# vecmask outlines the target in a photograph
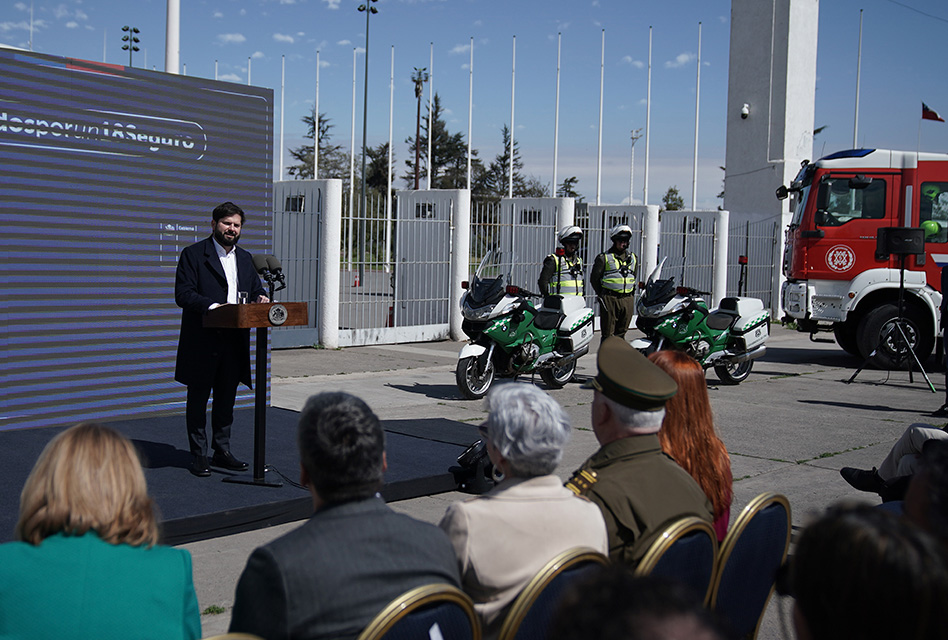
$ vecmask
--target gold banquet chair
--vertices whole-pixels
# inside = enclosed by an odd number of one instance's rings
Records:
[[[568,586],[580,579],[596,568],[606,565],[609,561],[607,557],[591,548],[576,547],[563,552],[550,561],[536,574],[513,602],[504,620],[498,636],[498,640],[544,640],[548,635],[549,625],[553,612]]]
[[[431,632],[437,627],[442,638],[453,640],[481,640],[481,630],[471,599],[456,587],[446,584],[432,584],[415,588],[401,595],[388,604],[359,635],[357,640],[411,640],[432,637]]]
[[[764,493],[754,498],[743,510],[726,536],[720,550],[717,573],[711,593],[710,608],[728,623],[736,638],[756,638],[767,604],[774,590],[776,574],[785,560],[791,537],[791,511],[787,497],[774,493]]]
[[[666,528],[651,545],[634,571],[637,576],[653,575],[671,579],[688,586],[706,606],[709,600],[717,566],[718,543],[713,527],[707,521],[692,516],[675,521]]]

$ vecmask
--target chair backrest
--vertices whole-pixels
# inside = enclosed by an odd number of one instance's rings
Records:
[[[785,560],[791,537],[791,511],[787,498],[777,493],[765,493],[756,497],[745,507],[726,536],[720,550],[717,573],[712,589],[710,608],[727,622],[736,637],[755,638],[768,601],[774,589],[776,573]]]
[[[442,637],[446,639],[471,640],[481,640],[481,630],[471,599],[456,587],[445,584],[433,584],[415,588],[403,594],[388,604],[360,634],[357,640],[412,640]]]
[[[608,564],[608,557],[590,548],[574,548],[561,553],[543,567],[531,580],[514,601],[501,627],[498,640],[545,640],[548,635],[549,623],[555,608],[567,587],[596,568]]]
[[[667,527],[651,545],[636,568],[635,575],[655,575],[675,580],[688,586],[706,605],[710,597],[717,565],[718,546],[715,531],[709,522],[693,516],[677,520]]]

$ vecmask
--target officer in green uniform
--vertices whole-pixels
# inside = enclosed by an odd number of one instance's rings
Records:
[[[584,295],[584,280],[583,273],[584,269],[581,257],[577,254],[579,243],[583,236],[583,231],[577,226],[571,225],[563,228],[557,236],[562,247],[545,258],[538,281],[540,291],[543,296],[558,295]]]
[[[601,447],[571,478],[566,486],[600,506],[607,527],[610,558],[633,566],[639,562],[655,538],[673,521],[694,515],[711,523],[714,517],[710,502],[694,479],[672,459],[663,453],[657,435],[663,419],[665,402],[678,392],[674,380],[625,341],[614,336],[604,340],[597,355],[598,375],[583,386],[596,389],[591,411],[593,428]]]
[[[623,338],[632,320],[634,312],[634,295],[636,281],[637,261],[636,255],[628,250],[632,231],[628,225],[621,224],[615,226],[610,232],[612,247],[595,258],[590,277],[592,286],[598,297],[600,313],[600,328],[602,340],[612,335]]]

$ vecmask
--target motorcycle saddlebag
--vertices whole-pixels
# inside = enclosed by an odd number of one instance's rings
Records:
[[[593,321],[594,315],[591,309],[584,307],[569,313],[564,317],[557,332],[562,346],[570,351],[574,351],[588,344],[593,336]]]
[[[732,297],[722,299],[720,308],[737,312],[739,317],[732,328],[731,332],[738,346],[742,345],[744,349],[750,350],[764,343],[769,335],[769,313],[764,309],[761,301],[757,298],[743,297]]]

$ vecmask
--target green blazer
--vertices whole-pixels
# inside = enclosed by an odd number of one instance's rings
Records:
[[[192,578],[191,556],[187,551],[161,546],[150,548],[108,544],[91,532],[81,536],[52,535],[36,546],[22,542],[0,543],[0,639],[59,640],[84,639],[111,640],[195,640],[201,637],[200,615]]]

